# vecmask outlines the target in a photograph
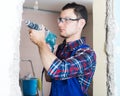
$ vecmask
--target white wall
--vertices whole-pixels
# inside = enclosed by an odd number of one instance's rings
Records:
[[[19,84],[19,55],[20,33],[21,21],[23,9],[22,5],[23,5],[24,0],[13,0],[11,4],[11,1],[9,0],[5,0],[1,2],[0,3],[0,14],[1,12],[0,19],[0,96],[21,96],[21,94]]]

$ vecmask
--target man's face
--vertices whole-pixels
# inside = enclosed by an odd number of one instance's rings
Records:
[[[60,35],[65,38],[69,38],[74,36],[78,34],[78,30],[80,30],[79,27],[79,18],[76,18],[78,17],[74,14],[74,10],[72,9],[65,9],[67,10],[63,10],[60,15],[59,21],[58,22],[58,26],[60,31]]]

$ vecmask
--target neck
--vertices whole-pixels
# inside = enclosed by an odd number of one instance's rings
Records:
[[[80,37],[78,38],[66,38],[66,42],[72,42],[77,40],[81,38]]]
[[[70,42],[78,40],[81,38],[81,34],[75,34],[71,36],[67,38],[66,37],[66,42]]]

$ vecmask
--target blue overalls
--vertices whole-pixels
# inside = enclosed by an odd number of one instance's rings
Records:
[[[50,96],[84,96],[81,89],[77,79],[75,78],[70,78],[72,79],[62,80],[53,80],[52,83],[51,87],[52,85],[51,90]]]
[[[50,96],[84,96],[84,95],[80,87],[80,85],[76,77],[74,78],[72,78],[64,80],[54,80],[53,78],[52,82]],[[85,45],[82,45],[80,46],[76,49],[76,50],[80,48],[84,48],[89,46]],[[76,51],[74,51],[73,50],[72,55],[75,54]]]

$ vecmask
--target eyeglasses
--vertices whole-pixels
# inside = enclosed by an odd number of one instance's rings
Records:
[[[61,17],[57,19],[57,21],[58,23],[63,22],[61,23],[72,21],[77,21],[81,19],[79,18],[74,19],[70,18],[61,18]]]

